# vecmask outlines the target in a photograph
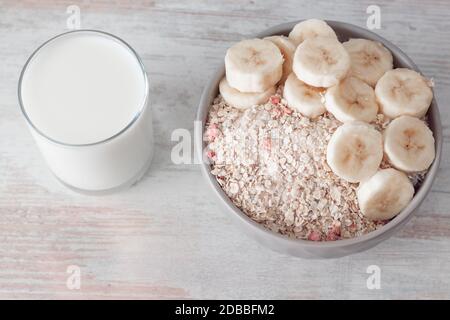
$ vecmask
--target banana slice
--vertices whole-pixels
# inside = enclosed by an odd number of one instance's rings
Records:
[[[322,37],[307,39],[298,46],[295,52],[293,66],[293,70],[298,78],[311,86],[327,88],[337,84],[347,75],[350,67],[350,58],[347,52],[341,43],[337,39]]]
[[[283,67],[283,73],[282,77],[279,82],[281,84],[285,83],[286,80],[291,73],[292,69],[293,59],[296,47],[287,37],[283,36],[270,36],[263,39],[270,41],[276,45],[279,49],[284,58]]]
[[[365,39],[352,39],[342,44],[350,55],[351,63],[350,75],[354,76],[364,81],[374,88],[378,80],[384,75],[386,71],[393,69],[393,57],[390,51],[384,47],[381,43]]]
[[[290,107],[296,110],[302,114],[310,118],[314,118],[321,115],[326,111],[325,107],[323,103],[323,89],[310,86],[298,79],[294,73],[291,73],[285,83],[283,95],[287,102]]]
[[[328,89],[325,95],[325,105],[328,111],[332,113],[339,121],[346,122],[358,120],[368,122],[375,120],[378,112],[378,106],[373,88],[371,87],[363,81],[355,77],[347,77],[337,85]]]
[[[261,93],[247,93],[241,92],[229,86],[227,79],[224,77],[219,84],[219,89],[220,93],[225,101],[230,105],[235,107],[239,109],[244,109],[267,102],[272,95],[276,93],[276,87],[274,86]]]
[[[270,41],[258,39],[251,39],[242,41],[234,45],[228,49],[225,58],[226,77],[230,86],[242,92],[263,92],[274,86],[280,79],[282,75],[283,57],[277,46]]]
[[[421,117],[425,115],[431,103],[433,97],[433,93],[427,80],[418,73],[412,70],[403,68],[398,68],[387,72],[380,78],[375,88],[375,93],[382,112],[390,118],[394,118],[403,115],[408,115],[417,117]]]
[[[359,205],[361,212],[368,218],[372,220],[385,220],[390,219],[397,215],[402,210],[406,207],[413,197],[414,193],[414,188],[411,182],[405,174],[392,168],[380,170],[368,180],[360,184],[360,185],[356,192]]]
[[[350,182],[359,182],[369,178],[377,171],[382,160],[383,155],[382,136],[377,130],[367,123],[357,121],[345,123],[335,131],[330,140],[327,147],[327,163],[335,174],[344,179]]]
[[[309,19],[296,24],[292,31],[290,32],[289,37],[293,42],[297,46],[305,40],[310,38],[314,38],[319,36],[323,37],[327,37],[337,39],[336,33],[333,30],[325,21],[316,19]]]
[[[391,164],[397,169],[408,172],[416,172],[428,169],[435,157],[435,142],[432,131],[428,127],[425,122],[417,118],[409,116],[400,116],[392,121],[387,127],[383,133],[384,141],[384,150]]]

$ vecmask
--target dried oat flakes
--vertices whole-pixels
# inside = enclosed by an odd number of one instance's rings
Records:
[[[355,191],[358,184],[350,183],[336,176],[326,163],[326,149],[330,137],[341,123],[328,112],[315,119],[310,119],[287,107],[286,102],[280,95],[281,87],[278,91],[266,104],[252,107],[243,111],[230,106],[218,95],[210,109],[204,137],[207,143],[208,152],[211,162],[211,171],[224,191],[237,207],[252,219],[270,230],[295,238],[317,241],[332,241],[344,238],[353,238],[375,230],[385,224],[385,221],[372,221],[367,219],[360,213]],[[376,120],[375,127],[382,131],[390,121],[380,114]],[[416,186],[422,180],[423,174],[409,175]],[[385,159],[382,164],[383,169],[390,166]]]

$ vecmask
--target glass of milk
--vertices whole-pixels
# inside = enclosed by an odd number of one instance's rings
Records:
[[[32,55],[24,66],[19,83],[19,102],[31,132],[42,154],[51,170],[58,179],[66,185],[78,191],[92,193],[102,193],[115,191],[130,186],[142,177],[150,165],[153,148],[152,117],[150,107],[147,106],[149,89],[147,76],[142,62],[136,53],[127,43],[115,36],[104,32],[89,30],[76,30],[59,35],[42,44]]]

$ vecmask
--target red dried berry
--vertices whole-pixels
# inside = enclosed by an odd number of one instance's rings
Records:
[[[280,103],[280,97],[276,96],[272,96],[270,99],[271,103],[276,105]]]
[[[321,239],[321,237],[319,233],[315,231],[313,231],[309,234],[308,238],[309,240],[314,241],[320,241]]]
[[[339,239],[339,235],[338,235],[331,230],[329,231],[328,231],[326,239],[328,240],[326,241],[335,241]]]
[[[265,138],[263,141],[263,145],[266,150],[271,150],[272,145],[272,141],[271,138]]]
[[[291,115],[293,112],[293,110],[287,107],[284,107],[283,110],[284,113],[288,115]]]
[[[208,128],[206,133],[207,137],[210,142],[213,142],[218,135],[219,135],[219,131],[216,124],[211,124]]]

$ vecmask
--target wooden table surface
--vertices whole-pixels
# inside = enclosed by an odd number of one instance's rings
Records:
[[[381,299],[388,298],[450,298],[450,111],[450,4],[448,0],[376,1],[381,9],[381,29],[376,32],[399,46],[414,60],[425,74],[436,81],[435,92],[441,113],[444,130],[444,153],[439,174],[432,191],[413,220],[396,236],[367,252],[335,260],[304,260],[276,253],[261,246],[240,231],[231,219],[219,209],[201,176],[198,165],[174,165],[169,155],[176,142],[171,141],[171,132],[178,127],[193,130],[193,121],[201,92],[231,44],[273,25],[294,20],[313,17],[344,21],[365,27],[368,16],[365,9],[374,1],[256,1],[144,1],[12,1],[0,1],[0,298],[52,299],[57,298],[268,298],[345,298]],[[144,59],[151,85],[151,103],[154,110],[156,153],[152,167],[141,182],[127,191],[107,196],[95,197],[76,194],[59,184],[49,172],[34,143],[19,109],[16,92],[19,73],[27,58],[37,46],[50,37],[67,30],[67,7],[72,4],[80,5],[82,27],[109,31],[127,40]],[[381,289],[369,290],[366,285],[368,265],[378,265],[381,271]],[[79,266],[81,274],[81,286],[78,290],[67,286],[67,268],[72,265]]]

